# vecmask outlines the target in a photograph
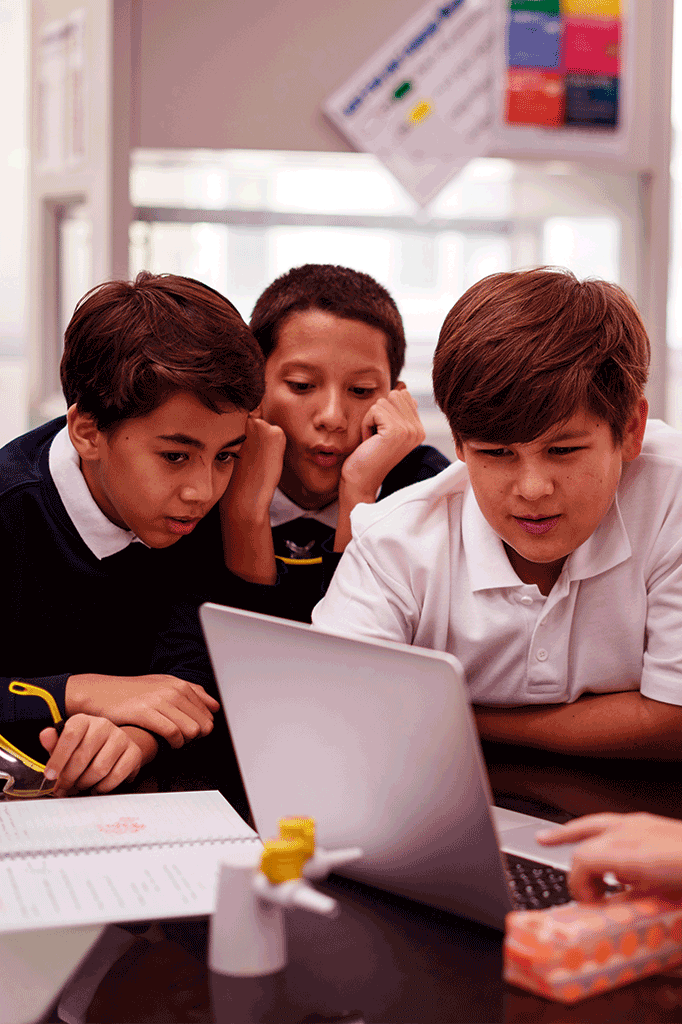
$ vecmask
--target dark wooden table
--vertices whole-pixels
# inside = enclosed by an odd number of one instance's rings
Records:
[[[285,976],[292,1022],[361,1019],[368,1022],[446,1022],[450,1024],[572,1024],[639,1022],[682,1022],[682,976],[657,976],[567,1008],[503,984],[501,934],[448,914],[346,880],[333,879],[321,886],[341,902],[341,915],[334,923],[297,910],[289,915],[290,964]],[[484,751],[496,800],[557,821],[600,810],[647,810],[682,818],[677,765],[638,761],[585,759],[545,754],[526,749],[486,744]],[[237,1022],[227,981],[210,977],[206,967],[207,921],[167,923],[148,937],[139,937],[125,956],[117,962],[99,987],[86,1019],[94,1024],[145,1024],[155,1022]],[[263,1020],[286,1024],[286,1017],[279,1011]]]
[[[511,796],[555,808],[567,818],[602,811],[642,811],[682,818],[682,795],[679,784],[680,763],[638,760],[585,758],[550,753],[506,745],[485,743],[482,747],[496,801]]]

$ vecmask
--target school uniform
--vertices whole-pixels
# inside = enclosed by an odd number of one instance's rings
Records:
[[[330,632],[403,642],[454,654],[463,665],[473,703],[501,706],[572,702],[585,692],[602,693],[636,689],[654,700],[682,705],[682,436],[658,420],[648,422],[642,453],[624,468],[614,502],[594,533],[566,559],[562,572],[548,596],[543,596],[535,584],[525,584],[515,574],[502,544],[479,510],[463,463],[456,464],[433,479],[405,489],[378,506],[358,506],[352,514],[353,539],[324,599],[313,612],[313,625]]]
[[[198,604],[207,598],[227,603],[229,584],[223,561],[219,518],[216,509],[188,535],[166,549],[150,549],[130,531],[114,525],[95,504],[81,471],[62,416],[12,441],[0,451],[0,529],[2,646],[0,662],[0,721],[6,736],[27,750],[27,736],[32,736],[34,757],[42,750],[35,739],[39,730],[53,721],[42,697],[13,695],[8,688],[11,680],[28,681],[47,690],[54,697],[62,717],[66,717],[64,698],[68,676],[84,672],[129,677],[161,672],[200,685],[217,698],[217,690],[196,615]],[[165,771],[190,760],[216,746],[217,728],[214,733],[174,752],[162,745],[155,767],[166,757]],[[215,752],[227,766],[225,777],[236,774],[226,734]],[[190,774],[201,774],[196,762]]]
[[[302,509],[277,488],[269,509],[277,568],[277,582],[273,587],[234,581],[232,595],[234,606],[303,622],[310,622],[312,610],[327,590],[341,557],[333,548],[338,518],[338,502],[334,503],[319,511]],[[388,473],[377,496],[378,503],[396,491],[417,481],[429,479],[449,465],[448,459],[432,446],[421,445],[416,448]]]

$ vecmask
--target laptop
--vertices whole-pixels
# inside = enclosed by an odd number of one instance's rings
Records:
[[[502,930],[506,912],[522,907],[551,905],[569,900],[564,881],[574,846],[545,849],[534,840],[536,830],[549,824],[543,819],[494,806],[461,664],[449,654],[389,642],[359,640],[322,632],[308,625],[206,603],[200,609],[201,622],[255,824],[262,839],[278,835],[279,818],[297,815],[315,818],[318,844],[328,848],[360,846],[364,856],[338,873],[376,887],[432,905]]]

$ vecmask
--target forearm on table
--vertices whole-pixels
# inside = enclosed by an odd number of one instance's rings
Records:
[[[609,694],[585,695],[572,704],[505,708],[474,707],[480,738],[491,741],[515,744],[567,754],[644,759],[679,760],[682,756],[682,708],[646,698],[636,691]]]
[[[109,682],[113,686],[117,682],[117,677],[96,673],[81,673],[68,676],[66,684],[64,701],[67,718],[80,713],[109,717],[98,704],[95,694],[97,684]]]

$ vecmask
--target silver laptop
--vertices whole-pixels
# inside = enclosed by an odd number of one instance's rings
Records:
[[[200,617],[251,809],[262,839],[277,835],[279,818],[296,815],[315,817],[319,844],[328,847],[362,846],[363,858],[342,870],[344,875],[502,929],[506,912],[514,908],[505,853],[551,867],[549,878],[558,878],[556,902],[561,902],[559,874],[570,865],[572,846],[549,850],[534,842],[535,830],[548,824],[542,819],[491,806],[491,793],[461,666],[452,655],[380,641],[362,641],[324,633],[306,625],[204,603]],[[521,862],[521,879],[529,876],[529,888],[536,884],[531,868]]]

